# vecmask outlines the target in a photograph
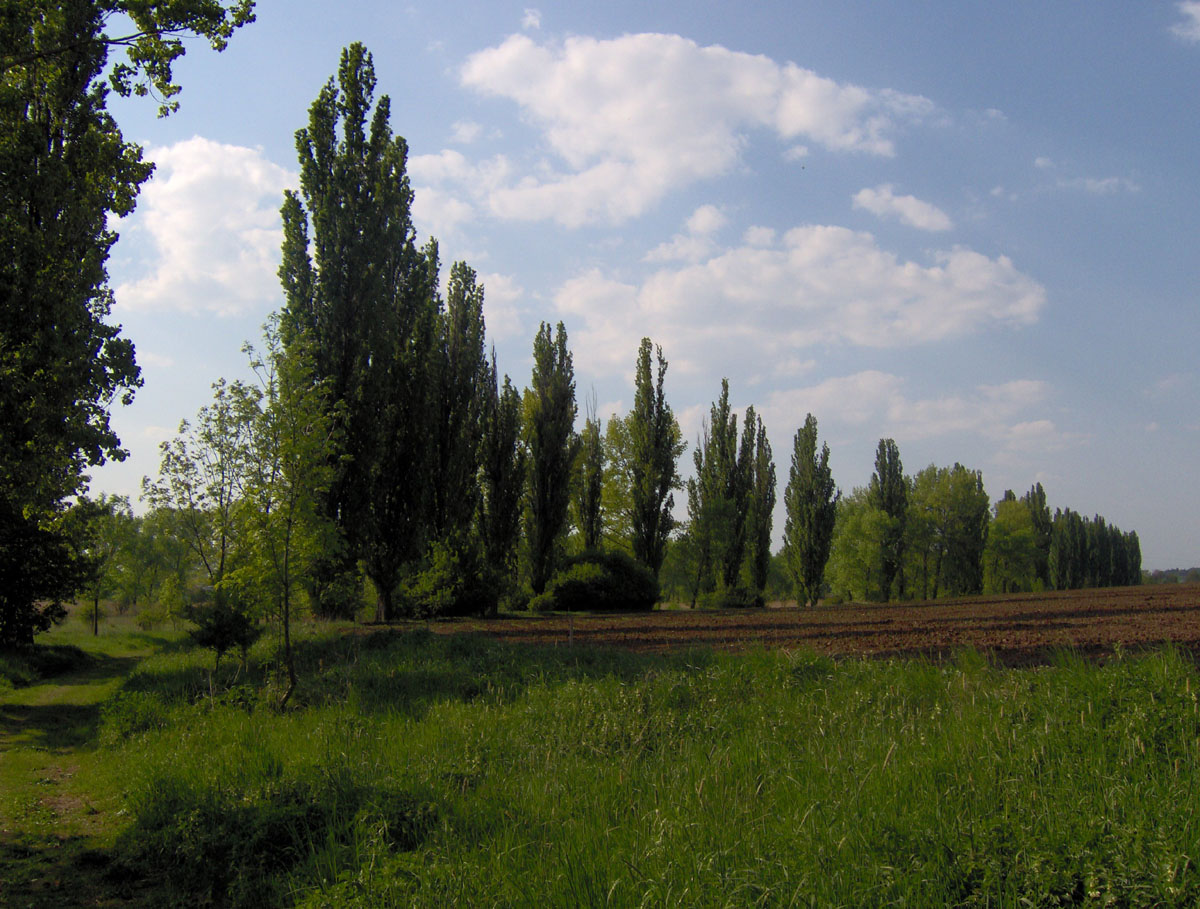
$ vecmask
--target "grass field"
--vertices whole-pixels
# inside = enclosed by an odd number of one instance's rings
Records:
[[[89,649],[94,658],[51,683],[1,692],[0,904],[408,906],[412,905],[1191,906],[1200,904],[1200,713],[1197,669],[1186,652],[1170,648],[1096,663],[1064,650],[1040,668],[1003,669],[968,648],[948,660],[830,658],[810,651],[722,653],[707,648],[649,654],[580,646],[541,647],[416,630],[347,634],[344,628],[310,628],[299,644],[302,685],[286,713],[272,708],[281,688],[269,670],[272,642],[259,642],[244,670],[228,657],[210,685],[211,656],[172,639],[112,630]]]

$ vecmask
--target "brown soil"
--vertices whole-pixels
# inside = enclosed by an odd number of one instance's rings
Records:
[[[1036,664],[1057,650],[1072,649],[1093,657],[1112,653],[1118,645],[1131,650],[1171,641],[1200,654],[1200,585],[1163,585],[1034,594],[1020,594],[897,604],[854,604],[803,609],[790,606],[757,610],[697,611],[664,609],[642,614],[512,617],[489,620],[463,620],[432,625],[439,634],[471,631],[510,641],[544,645],[576,644],[620,647],[640,651],[665,651],[697,646],[736,650],[757,646],[788,649],[802,648],[837,656],[945,655],[970,646],[1008,665]]]

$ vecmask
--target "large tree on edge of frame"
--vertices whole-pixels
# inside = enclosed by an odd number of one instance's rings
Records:
[[[127,142],[105,106],[110,88],[122,95],[157,95],[163,115],[177,107],[171,66],[184,52],[184,35],[204,36],[216,50],[222,49],[235,28],[253,19],[253,0],[227,5],[216,0],[10,0],[0,6],[0,247],[6,251],[0,263],[0,646],[26,645],[53,620],[57,610],[37,603],[61,597],[62,538],[54,524],[66,500],[84,489],[87,468],[126,456],[107,414],[113,402],[128,403],[141,381],[131,342],[105,321],[113,302],[105,264],[118,235],[109,228],[110,217],[128,215],[153,168],[135,144]],[[134,31],[113,36],[107,31],[111,18],[124,15]],[[108,52],[114,45],[128,48],[128,59],[108,69]]]

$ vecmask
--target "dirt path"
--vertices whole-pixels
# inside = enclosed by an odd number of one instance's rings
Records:
[[[137,906],[136,896],[112,868],[106,851],[115,825],[117,805],[95,802],[78,780],[86,780],[97,759],[95,749],[102,704],[153,647],[91,654],[85,666],[37,685],[0,693],[0,905],[29,907],[100,906]]]

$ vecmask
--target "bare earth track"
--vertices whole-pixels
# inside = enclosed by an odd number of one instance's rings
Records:
[[[945,655],[970,646],[1009,666],[1043,662],[1049,653],[1066,648],[1097,657],[1112,653],[1116,645],[1133,650],[1171,641],[1200,655],[1200,585],[1157,585],[1135,587],[997,596],[897,604],[847,605],[800,609],[795,607],[716,611],[664,610],[638,614],[532,617],[453,621],[430,626],[438,633],[473,631],[504,640],[550,646],[567,644],[569,637],[577,644],[620,647],[640,651],[663,651],[698,646],[735,650],[756,647],[811,650],[835,656]]]

